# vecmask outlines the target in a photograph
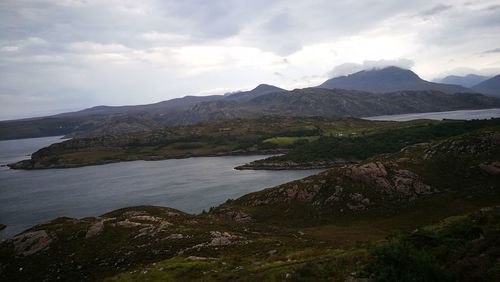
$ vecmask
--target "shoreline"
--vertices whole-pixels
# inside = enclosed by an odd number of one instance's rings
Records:
[[[40,164],[34,164],[33,160],[29,159],[4,165],[10,169],[17,170],[32,170],[55,169],[65,169],[92,166],[134,161],[157,161],[175,159],[183,159],[201,157],[213,157],[236,156],[249,156],[253,155],[258,156],[269,156],[283,154],[289,151],[286,149],[274,149],[270,150],[264,150],[248,152],[233,151],[222,153],[200,154],[188,154],[172,156],[147,156],[134,158],[124,159],[103,160],[101,161],[90,163],[80,163],[70,164],[72,163],[47,165],[40,166]]]

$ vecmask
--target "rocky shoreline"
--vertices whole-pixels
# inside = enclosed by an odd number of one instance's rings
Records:
[[[182,159],[194,157],[210,157],[233,156],[264,155],[263,156],[284,154],[290,150],[284,149],[269,149],[271,150],[247,151],[242,150],[216,153],[204,154],[188,154],[164,156],[134,156],[129,158],[105,160],[100,160],[95,162],[85,163],[62,163],[58,162],[50,163],[42,163],[32,159],[19,161],[18,162],[5,165],[11,169],[27,170],[50,169],[73,168],[88,166],[100,165],[123,162],[143,160],[146,161],[155,161],[173,159]]]
[[[253,162],[236,167],[234,169],[241,170],[299,170],[322,169],[326,169],[353,162],[326,161],[304,162],[299,163],[291,161],[281,161],[283,162],[275,161],[268,161],[258,160]]]

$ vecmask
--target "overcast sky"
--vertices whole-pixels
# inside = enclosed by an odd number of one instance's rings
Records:
[[[151,103],[187,95],[207,95],[250,89],[261,83],[267,83],[290,89],[317,85],[330,77],[354,72],[362,69],[392,65],[410,68],[427,80],[447,75],[471,73],[500,74],[500,0],[457,1],[345,0],[293,0],[273,1],[269,0],[141,1],[68,0],[50,1],[1,0],[0,8],[0,120],[45,115],[99,105],[115,105]]]

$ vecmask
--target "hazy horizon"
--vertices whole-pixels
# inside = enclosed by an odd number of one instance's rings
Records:
[[[258,84],[265,83],[288,89],[316,86],[329,78],[369,68],[393,65],[410,69],[427,81],[450,75],[470,74],[493,75],[500,73],[500,5],[499,1],[419,1],[415,3],[404,3],[400,1],[306,1],[175,1],[18,1],[8,0],[0,2],[0,14],[2,18],[0,48],[0,120],[5,120],[48,115],[77,110],[99,105],[125,105],[148,104],[188,95],[210,95],[255,88]]]

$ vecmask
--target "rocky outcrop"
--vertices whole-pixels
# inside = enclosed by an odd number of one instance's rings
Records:
[[[229,220],[233,221],[237,223],[248,223],[252,221],[252,217],[248,214],[239,210],[236,210],[225,208],[218,210],[218,214],[217,216],[226,220]]]
[[[391,168],[391,174],[389,174],[385,165],[380,162],[372,162],[356,166],[351,166],[345,170],[345,175],[357,182],[364,183],[381,193],[392,196],[396,196],[408,198],[418,195],[431,193],[432,191],[431,187],[425,184],[417,174],[408,170],[403,169]]]
[[[39,230],[35,231],[27,232],[21,234],[17,236],[12,239],[16,256],[29,256],[44,250],[48,249],[50,245],[55,239],[54,237],[49,234],[46,230]]]

